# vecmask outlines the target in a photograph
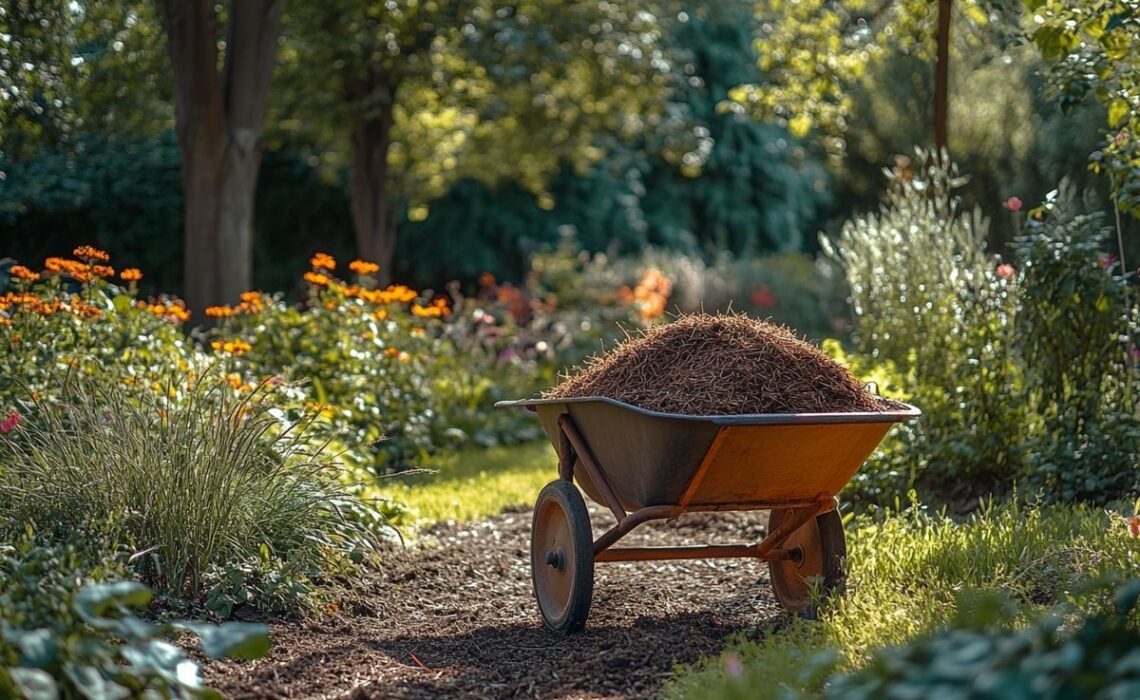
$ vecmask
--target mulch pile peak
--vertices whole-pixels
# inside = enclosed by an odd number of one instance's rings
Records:
[[[583,367],[543,394],[544,398],[609,397],[649,410],[690,415],[714,415],[790,413],[879,412],[894,409],[892,403],[872,395],[858,378],[815,346],[799,338],[787,327],[749,318],[742,314],[687,314],[668,324],[654,327],[631,336],[609,352],[589,358]]]

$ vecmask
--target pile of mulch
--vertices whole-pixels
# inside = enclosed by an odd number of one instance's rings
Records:
[[[796,337],[789,328],[735,314],[685,314],[672,323],[648,329],[616,346],[611,352],[589,358],[585,366],[542,395],[546,398],[607,397],[649,410],[692,415],[877,412],[892,410],[896,406],[871,394],[860,380],[815,346]]]
[[[530,509],[521,509],[477,522],[435,525],[415,548],[391,551],[370,590],[338,600],[339,610],[327,617],[271,624],[272,649],[266,658],[252,662],[205,661],[206,681],[234,700],[275,698],[430,699],[508,699],[653,698],[673,673],[674,666],[717,656],[736,633],[754,634],[787,618],[773,598],[765,563],[749,559],[625,563],[597,565],[592,611],[584,632],[570,636],[548,632],[541,624],[532,588],[529,560]],[[628,535],[627,542],[637,546],[753,542],[765,535],[766,513],[693,513],[670,523],[646,526]],[[613,525],[609,512],[590,506],[595,533]]]

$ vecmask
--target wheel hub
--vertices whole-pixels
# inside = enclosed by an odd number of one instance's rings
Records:
[[[560,547],[556,550],[548,550],[545,555],[545,561],[547,565],[560,572],[565,570],[566,564],[566,553],[565,549]]]

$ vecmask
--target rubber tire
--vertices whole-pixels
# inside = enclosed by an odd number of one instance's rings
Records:
[[[846,557],[846,543],[842,520],[837,510],[832,510],[816,516],[814,523],[810,521],[793,533],[782,547],[787,548],[800,548],[804,553],[800,563],[786,560],[769,560],[770,582],[777,599],[785,609],[806,619],[818,619],[817,601],[810,593],[811,579],[818,579],[820,600],[843,595],[846,589],[845,561]],[[767,531],[773,532],[792,512],[784,510],[771,512]],[[804,562],[810,562],[809,567],[815,571],[802,572]]]
[[[581,631],[585,626],[591,605],[594,579],[593,539],[589,515],[583,497],[572,482],[559,479],[545,485],[537,499],[532,520],[531,539],[531,556],[532,580],[536,601],[545,626],[554,632],[569,633]],[[551,543],[551,534],[540,530],[541,526],[548,530],[555,526],[559,531],[555,543],[565,549],[568,555],[564,583],[569,583],[569,592],[561,606],[549,600],[545,602],[540,589],[547,580],[539,577],[559,576],[545,560]],[[540,524],[540,518],[549,519]],[[556,522],[559,517],[563,519],[561,523]]]

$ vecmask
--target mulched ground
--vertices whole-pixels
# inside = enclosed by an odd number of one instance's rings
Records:
[[[529,509],[470,523],[436,525],[415,547],[392,552],[374,595],[344,607],[352,609],[319,621],[272,625],[273,649],[269,658],[251,663],[214,663],[207,667],[207,681],[231,698],[637,698],[654,696],[675,665],[720,653],[730,635],[770,623],[781,615],[767,582],[767,565],[749,560],[598,564],[593,604],[585,632],[567,637],[543,629],[533,597],[528,558],[530,513]],[[650,524],[623,540],[623,544],[686,544],[751,542],[763,537],[766,514],[691,514],[672,524]],[[591,506],[595,537],[614,522],[610,515]]]

